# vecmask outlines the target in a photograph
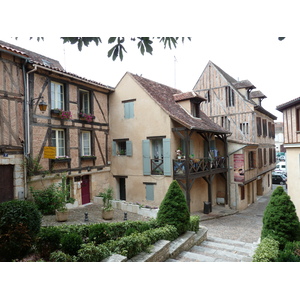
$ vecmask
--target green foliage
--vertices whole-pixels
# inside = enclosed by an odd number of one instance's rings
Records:
[[[300,243],[299,241],[295,241],[293,242],[288,242],[285,246],[283,250],[279,251],[279,254],[276,260],[276,262],[300,262]]]
[[[177,228],[179,235],[184,233],[189,229],[190,215],[186,201],[185,197],[177,181],[174,180],[171,184],[159,208],[157,216],[157,221],[160,227],[168,224],[173,225]]]
[[[26,255],[31,248],[40,229],[41,221],[41,215],[33,202],[22,200],[14,200],[6,202],[0,204],[0,259],[4,260],[21,259]]]
[[[254,254],[253,257],[253,262],[274,262],[276,259],[278,255],[279,251],[279,242],[272,238],[273,237],[268,236],[263,239],[256,249]]]
[[[176,227],[172,225],[166,225],[166,226],[148,230],[143,233],[143,234],[149,238],[150,238],[151,244],[152,244],[158,241],[159,240],[167,240],[171,241],[175,240],[178,236],[178,233]]]
[[[74,233],[68,233],[62,236],[61,243],[62,251],[70,255],[77,255],[78,250],[80,249],[83,242],[82,237],[76,233],[72,232]]]
[[[300,225],[296,210],[294,205],[287,193],[283,191],[283,188],[279,185],[273,193],[269,202],[265,210],[263,218],[263,226],[261,234],[262,241],[265,237],[270,236],[276,240],[280,243],[280,249],[283,249],[286,243],[290,241],[299,240],[300,234]]]
[[[27,172],[27,175],[30,177],[39,174],[40,172],[43,168],[39,162],[39,158],[37,157],[34,158],[30,156],[29,156],[25,158],[23,164],[26,168]]]
[[[99,196],[103,198],[103,210],[108,211],[113,210],[113,209],[112,205],[111,200],[113,200],[113,190],[110,186],[109,188],[105,189],[105,191],[100,193]]]
[[[51,227],[43,227],[41,228],[36,240],[36,247],[41,257],[42,257],[47,260],[49,259],[50,253],[54,251],[59,249],[60,245],[61,236],[62,236],[61,232],[58,227],[54,226],[49,226]]]
[[[58,200],[56,196],[56,188],[55,184],[51,184],[50,186],[42,190],[37,190],[32,187],[30,187],[30,191],[33,196],[34,201],[40,211],[43,215],[51,215],[55,214],[55,211],[59,206]]]
[[[58,251],[52,252],[50,255],[50,261],[53,262],[72,262],[76,261],[76,258],[59,250]]]
[[[80,262],[100,262],[107,257],[111,255],[111,253],[109,249],[104,245],[95,245],[95,243],[91,242],[90,243],[84,244],[83,244],[81,248],[78,252],[78,255],[77,260]]]
[[[192,215],[194,216],[190,216],[190,217],[189,229],[187,230],[197,232],[199,231],[200,221],[200,216]]]

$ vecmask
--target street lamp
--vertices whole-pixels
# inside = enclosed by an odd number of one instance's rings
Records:
[[[45,98],[43,96],[36,98],[32,98],[30,103],[31,105],[31,107],[36,99],[38,103],[41,99],[42,100],[38,105],[41,112],[44,113],[46,110],[47,109],[47,105],[45,101],[43,99]]]

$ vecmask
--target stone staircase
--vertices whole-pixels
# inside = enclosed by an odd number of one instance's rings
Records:
[[[257,245],[256,243],[247,243],[235,240],[232,240],[209,236],[208,238],[199,245],[195,245],[187,251],[183,251],[174,258],[170,258],[165,262],[251,262],[253,254]]]

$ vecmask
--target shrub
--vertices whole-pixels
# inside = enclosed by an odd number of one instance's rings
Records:
[[[48,260],[51,252],[55,252],[54,251],[59,249],[60,245],[61,235],[61,233],[58,227],[52,226],[50,227],[42,227],[37,237],[36,243],[36,247],[39,253],[44,259]]]
[[[76,233],[68,233],[64,235],[63,234],[61,241],[61,245],[63,252],[64,252],[70,255],[77,255],[78,250],[80,249],[83,242],[82,237]]]
[[[276,260],[276,262],[300,262],[300,242],[288,242],[283,250],[279,251],[279,254]]]
[[[107,257],[110,256],[111,253],[108,248],[104,245],[95,245],[94,241],[89,243],[85,244],[82,245],[81,249],[79,249],[77,259],[80,262],[100,262]]]
[[[31,248],[40,229],[41,221],[41,216],[35,204],[29,201],[21,200],[14,200],[6,202],[0,204],[0,258],[4,260],[21,259],[28,253]]]
[[[51,184],[50,186],[42,190],[36,190],[32,187],[30,187],[30,190],[32,194],[34,201],[39,209],[43,215],[51,215],[55,214],[55,210],[59,207],[59,202],[56,193],[56,188],[55,184]]]
[[[190,217],[189,229],[188,230],[192,231],[197,232],[199,231],[200,221],[200,216],[199,216],[194,215]]]
[[[76,261],[76,258],[74,258],[70,255],[63,252],[59,250],[58,251],[52,252],[50,255],[50,261],[53,262],[72,262]]]
[[[273,238],[268,236],[269,237],[264,238],[261,242],[256,249],[254,254],[253,257],[253,262],[274,262],[276,259],[278,255],[279,251],[279,242],[274,239]]]
[[[143,234],[149,238],[150,238],[151,244],[152,244],[158,241],[159,240],[167,240],[171,241],[175,240],[178,236],[178,233],[176,227],[172,225],[166,225],[166,226],[154,229],[151,229],[144,232]]]
[[[157,216],[157,221],[159,226],[163,226],[167,224],[174,225],[177,229],[179,235],[187,231],[189,227],[190,217],[189,209],[188,208],[185,197],[177,181],[174,180],[171,184],[159,208]]]
[[[270,201],[267,206],[264,213],[263,220],[263,226],[261,234],[262,241],[265,237],[270,236],[276,240],[280,242],[280,249],[283,249],[286,243],[290,241],[299,240],[300,232],[300,225],[299,221],[294,204],[290,199],[286,192],[284,192],[282,186],[276,188],[271,197]]]

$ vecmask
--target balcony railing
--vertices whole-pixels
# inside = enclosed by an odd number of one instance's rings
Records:
[[[226,158],[224,157],[217,157],[213,158],[199,158],[189,159],[188,170],[190,174],[195,174],[199,173],[204,172],[214,171],[218,169],[225,169],[226,167]],[[175,176],[178,175],[185,175],[186,173],[186,160],[184,159],[176,159],[174,160],[173,161],[173,172]]]
[[[164,170],[163,159],[151,159],[151,174],[154,175],[162,175],[164,174]]]

